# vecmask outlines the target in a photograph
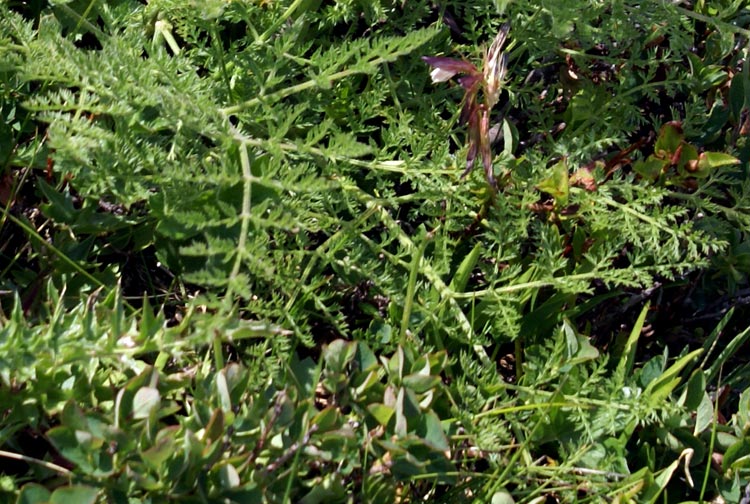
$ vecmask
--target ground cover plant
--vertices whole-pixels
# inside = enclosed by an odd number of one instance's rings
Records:
[[[750,9],[741,1],[664,2],[660,1],[428,2],[157,0],[5,2],[0,8],[0,490],[10,502],[455,502],[739,502],[750,489],[750,365],[742,352],[750,332],[744,319],[748,282],[750,79]]]

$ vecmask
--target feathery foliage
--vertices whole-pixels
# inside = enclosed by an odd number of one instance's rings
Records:
[[[746,58],[748,11],[740,2],[697,2],[692,8],[668,2],[418,2],[222,1],[75,1],[48,4],[0,2],[0,110],[9,126],[2,126],[2,232],[29,240],[21,246],[10,240],[2,247],[3,332],[2,387],[27,392],[7,399],[1,442],[13,448],[27,425],[41,433],[70,465],[40,466],[71,479],[68,491],[98,499],[184,498],[318,502],[326,499],[389,502],[425,497],[497,499],[509,492],[525,503],[549,494],[570,502],[581,495],[657,499],[690,453],[708,476],[717,427],[707,389],[717,374],[694,366],[700,352],[647,349],[635,357],[646,311],[629,333],[615,334],[644,299],[700,278],[699,296],[686,300],[699,312],[709,298],[734,292],[747,282],[748,145],[745,141],[750,88]],[[461,86],[432,82],[421,56],[444,56],[478,62],[503,22],[508,22],[507,69],[498,103],[488,110],[494,188],[477,172],[461,178],[467,154],[459,121]],[[744,433],[738,410],[725,474],[712,474],[710,493],[737,493],[748,477],[739,462]],[[58,497],[11,478],[9,493]],[[42,200],[35,214],[24,203]]]

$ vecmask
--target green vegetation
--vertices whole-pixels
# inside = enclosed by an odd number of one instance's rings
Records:
[[[275,0],[3,1],[0,8],[0,500],[19,503],[98,502],[518,502],[739,502],[750,486],[750,361],[739,352],[750,336],[744,317],[750,267],[750,67],[750,8],[742,1],[443,1]]]

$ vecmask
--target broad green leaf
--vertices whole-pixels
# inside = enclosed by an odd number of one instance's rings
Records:
[[[27,483],[22,487],[15,504],[44,504],[49,501],[51,494],[48,489],[36,483]]]
[[[625,377],[631,374],[634,366],[637,344],[641,334],[650,305],[648,302],[643,308],[626,341],[620,353],[620,357],[616,371],[619,383],[625,383]]]
[[[223,489],[229,489],[238,487],[241,483],[239,475],[236,468],[230,463],[224,463],[219,467],[218,472],[219,476],[219,480]]]
[[[586,361],[594,359],[599,356],[599,351],[590,343],[588,338],[578,333],[575,328],[568,319],[564,319],[561,331],[564,335],[566,346],[566,360],[560,371],[567,372],[571,367]]]
[[[124,388],[119,390],[116,397],[115,408],[117,413],[116,420],[116,426],[122,426],[127,424],[133,412],[134,402],[134,398],[137,392],[151,381],[154,369],[147,365],[138,375],[128,381]]]
[[[237,404],[246,393],[247,392],[248,376],[248,371],[245,366],[235,363],[229,363],[222,372],[226,378],[227,386],[230,392],[230,398],[232,405]]]
[[[377,370],[373,369],[375,370],[370,371],[361,379],[361,383],[359,383],[353,391],[354,395],[358,397],[366,394],[368,390],[379,385],[381,382]]]
[[[402,437],[406,436],[408,429],[407,415],[405,413],[405,399],[406,391],[404,387],[399,387],[396,394],[395,409],[395,422],[394,431],[397,436]]]
[[[307,357],[300,361],[295,353],[291,359],[290,368],[292,372],[292,375],[296,382],[301,394],[308,397],[312,395],[317,383],[318,376],[318,366],[311,358]]]
[[[519,134],[517,127],[511,122],[504,118],[502,123],[503,141],[504,144],[503,151],[506,156],[512,157],[515,150],[518,144]]]
[[[740,442],[740,438],[734,435],[727,432],[718,431],[715,433],[715,437],[716,449],[724,453],[731,447],[736,444]]]
[[[358,369],[361,371],[367,371],[378,364],[376,356],[364,341],[357,341],[357,351],[355,357],[355,361],[358,365]]]
[[[96,449],[91,434],[85,431],[76,430],[72,428],[64,426],[58,426],[47,431],[47,437],[61,454],[65,458],[76,465],[86,473],[90,473],[96,469],[92,464],[91,456],[94,454],[92,450]]]
[[[330,502],[341,502],[345,500],[347,494],[347,490],[342,483],[342,476],[337,472],[332,472],[322,478],[322,481],[314,486],[299,502],[299,504],[320,504]]]
[[[680,146],[684,137],[681,125],[676,122],[669,122],[662,126],[654,147],[654,153],[658,158],[667,160],[670,159]]]
[[[738,426],[742,431],[747,432],[750,427],[750,388],[746,388],[740,395],[740,396],[736,420]]]
[[[377,420],[379,424],[383,426],[387,426],[390,420],[395,413],[395,409],[391,407],[385,405],[381,403],[372,403],[367,406],[367,411]]]
[[[695,424],[694,429],[694,435],[698,435],[709,427],[713,423],[715,415],[714,406],[708,394],[704,392],[700,403],[696,410]]]
[[[149,417],[161,404],[161,398],[158,389],[152,387],[144,386],[137,391],[133,399],[133,419],[144,419]]]
[[[702,369],[697,369],[691,376],[686,386],[684,401],[680,401],[690,410],[696,410],[702,402],[706,389],[705,375]]]
[[[668,165],[668,161],[663,160],[651,155],[645,160],[639,160],[634,163],[633,170],[644,178],[653,181],[657,180],[667,167]]]
[[[41,177],[36,182],[38,188],[51,203],[40,206],[45,215],[60,223],[71,224],[74,222],[78,212],[74,206],[70,194],[62,194],[53,187],[46,183]]]
[[[447,452],[450,448],[449,440],[446,436],[441,422],[438,416],[433,411],[427,411],[422,416],[419,423],[419,427],[417,430],[417,434],[436,449],[442,452]]]
[[[481,243],[477,243],[471,251],[471,252],[464,257],[456,272],[451,280],[449,287],[453,292],[464,292],[465,289],[471,274],[474,269],[483,249],[483,245]]]
[[[687,172],[686,168],[691,165],[699,158],[699,154],[697,149],[693,145],[683,142],[680,153],[679,159],[677,161],[677,165],[679,174],[683,176],[689,175]]]
[[[62,487],[55,490],[50,497],[49,504],[95,504],[99,493],[99,489],[81,485],[72,485],[70,486]]]
[[[224,435],[225,429],[225,417],[223,409],[217,407],[213,412],[207,424],[204,429],[203,440],[206,441],[216,442]]]
[[[729,89],[729,106],[734,120],[739,122],[743,108],[746,104],[745,75],[742,73],[733,76]]]
[[[61,419],[62,424],[68,427],[79,430],[89,430],[89,423],[86,417],[86,414],[78,404],[72,400],[66,402],[62,412]]]
[[[232,403],[229,389],[226,378],[226,368],[215,375],[215,384],[217,393],[222,409],[230,415],[232,411]]]
[[[661,376],[649,383],[643,394],[649,398],[649,403],[655,406],[659,404],[668,397],[675,387],[679,384],[681,380],[678,375],[684,367],[688,365],[691,361],[699,356],[703,351],[701,348],[690,353],[679,359],[662,374]]]
[[[403,347],[399,346],[394,354],[388,359],[381,357],[381,361],[383,361],[388,374],[395,379],[399,379],[403,377],[405,357]]]
[[[438,376],[419,374],[411,374],[404,377],[402,381],[402,384],[417,393],[423,393],[437,386],[441,382],[441,378]]]
[[[514,504],[516,502],[510,493],[506,490],[501,490],[495,492],[492,496],[491,500],[491,504]]]
[[[289,367],[292,371],[291,375],[297,383],[300,393],[308,397],[312,396],[318,377],[318,367],[312,359],[308,357],[306,357],[300,361],[295,353],[292,357]]]
[[[341,339],[337,339],[329,344],[324,351],[324,356],[327,371],[338,373],[342,373],[355,356],[357,345],[353,343]]]
[[[318,432],[325,432],[338,427],[339,425],[339,416],[338,409],[334,407],[327,407],[315,415],[310,422],[313,425],[318,425]]]
[[[177,427],[169,427],[159,432],[159,438],[153,446],[141,453],[141,457],[153,471],[163,472],[163,465],[175,452],[177,441],[174,437],[178,429]]]
[[[741,439],[729,447],[724,454],[722,462],[722,468],[724,472],[733,467],[736,462],[750,454],[750,438],[746,437]]]
[[[721,167],[733,165],[741,163],[738,159],[731,155],[719,152],[704,152],[699,155],[696,170],[692,172],[694,176],[701,177],[705,177],[709,175],[711,171]]]
[[[569,187],[569,171],[567,163],[564,159],[556,163],[551,169],[551,175],[539,183],[536,187],[540,190],[548,194],[554,198],[557,207],[564,207],[568,205]]]

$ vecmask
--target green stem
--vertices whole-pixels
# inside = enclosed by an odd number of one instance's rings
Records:
[[[51,251],[55,255],[71,267],[89,281],[99,287],[104,288],[108,293],[112,290],[98,279],[92,275],[74,261],[67,256],[60,250],[40,236],[38,232],[28,225],[22,220],[11,214],[7,209],[2,207],[3,216],[18,226],[32,239]]]
[[[515,368],[516,382],[519,384],[523,376],[523,335],[519,335],[514,342]]]
[[[107,35],[94,25],[67,5],[63,3],[56,2],[55,7],[63,11],[70,16],[77,20],[77,27],[82,26],[97,37],[101,41],[108,39]]]
[[[227,90],[227,95],[230,100],[234,102],[231,84],[226,68],[226,61],[225,61],[223,48],[221,44],[220,39],[216,25],[212,24],[211,27],[211,37],[215,52],[219,61],[222,78]]]
[[[258,43],[263,43],[269,39],[279,28],[298,8],[305,0],[295,0],[279,18],[264,32],[260,35],[256,41]]]
[[[408,282],[404,310],[402,316],[400,335],[400,343],[403,347],[406,343],[411,313],[413,309],[417,278],[419,270],[419,265],[424,255],[425,250],[429,240],[429,234],[427,234],[417,248],[413,249],[413,253]]]
[[[707,16],[679,6],[674,6],[675,9],[685,15],[692,18],[712,25],[721,30],[725,30],[743,35],[746,38],[750,38],[750,30],[739,27],[727,22],[721,21],[713,17]]]
[[[379,57],[369,61],[366,67],[355,68],[344,70],[328,75],[322,75],[317,79],[312,79],[294,86],[287,87],[276,92],[263,96],[256,97],[234,106],[224,108],[220,111],[225,115],[233,115],[243,110],[257,105],[263,102],[270,103],[277,101],[296,93],[319,86],[323,83],[330,85],[335,81],[354,75],[368,73],[372,71],[378,66],[405,54],[409,54],[412,50],[403,50],[392,53],[387,56]]]
[[[714,403],[714,408],[711,435],[707,452],[707,457],[706,466],[698,500],[699,504],[703,504],[705,495],[712,466],[712,456],[714,453],[714,448],[717,435],[718,417],[719,402],[718,399]],[[720,367],[719,376],[717,382],[717,392],[720,388],[722,379],[721,373],[721,369]]]
[[[252,190],[252,184],[255,179],[252,174],[250,161],[246,143],[241,143],[239,147],[240,153],[240,161],[242,169],[243,179],[243,194],[242,207],[240,215],[241,226],[240,233],[237,245],[235,260],[229,278],[229,285],[225,299],[227,310],[232,303],[232,297],[234,281],[239,274],[244,256],[250,226],[251,214]]]

